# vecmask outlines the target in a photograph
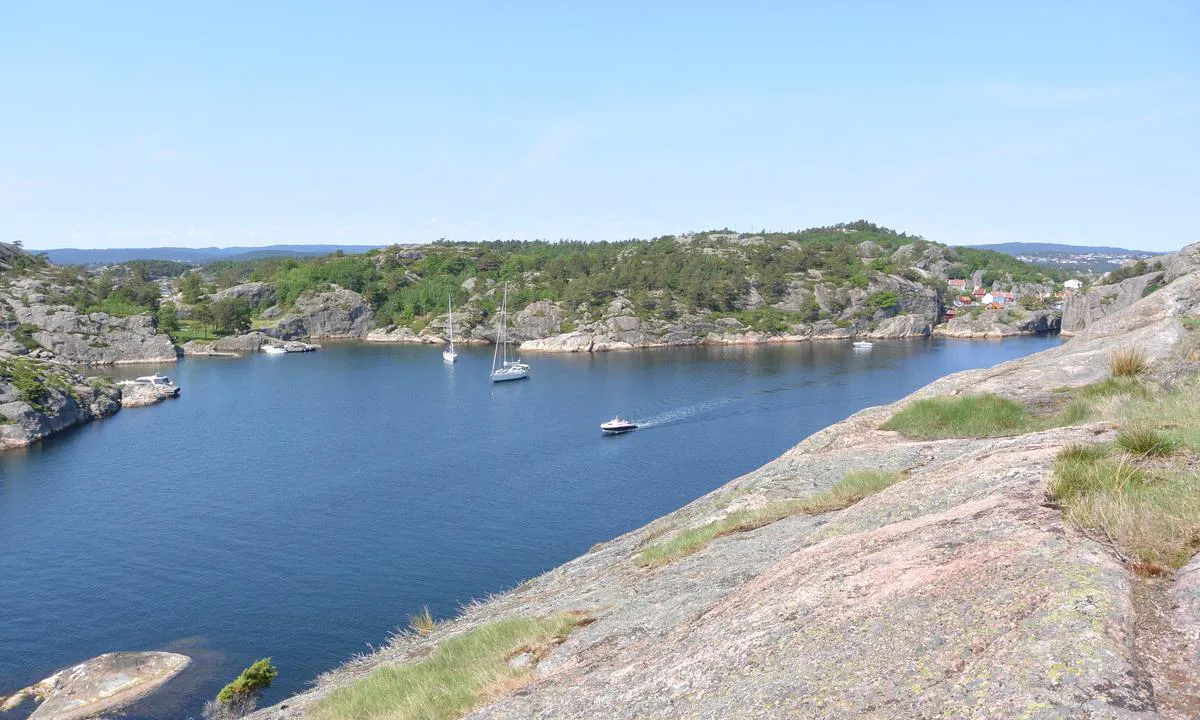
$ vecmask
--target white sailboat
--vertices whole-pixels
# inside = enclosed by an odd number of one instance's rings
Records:
[[[530,365],[514,360],[510,360],[507,336],[507,285],[505,285],[503,303],[498,323],[496,345],[494,351],[493,364],[490,378],[493,383],[497,382],[527,378],[529,374]]]
[[[443,350],[442,355],[444,362],[449,363],[454,363],[458,355],[454,347],[453,326],[452,303],[451,299],[448,295],[448,315],[449,343],[448,347]]]

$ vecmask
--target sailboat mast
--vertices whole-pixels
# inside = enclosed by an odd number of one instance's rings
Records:
[[[453,327],[452,304],[452,300],[450,296],[448,296],[448,312],[449,334],[449,342],[452,349],[453,347]]]

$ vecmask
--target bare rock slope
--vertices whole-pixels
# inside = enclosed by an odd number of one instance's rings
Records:
[[[382,666],[413,662],[443,639],[500,618],[582,610],[596,616],[538,664],[528,685],[477,708],[469,717],[502,720],[522,718],[1141,718],[1187,717],[1161,708],[1154,681],[1134,646],[1140,610],[1130,590],[1135,578],[1110,551],[1077,532],[1044,499],[1055,453],[1069,444],[1112,438],[1114,427],[1102,422],[1001,438],[917,441],[878,429],[894,412],[921,397],[991,392],[1037,405],[1058,389],[1103,380],[1111,352],[1138,347],[1153,361],[1171,356],[1189,332],[1179,318],[1200,315],[1200,274],[1180,274],[1170,284],[1118,313],[1098,319],[1068,343],[1034,356],[943,378],[891,406],[869,408],[808,438],[783,456],[678,510],[502,595],[476,605],[426,637],[404,636],[386,648],[324,676],[312,690],[253,716],[259,720],[301,718],[318,699]],[[744,509],[816,493],[861,468],[903,471],[904,480],[844,510],[812,516],[800,515],[717,539],[705,549],[658,569],[641,568],[635,559],[645,546]],[[1200,626],[1194,560],[1175,588],[1174,643],[1195,649]],[[1184,663],[1178,673],[1200,672]]]

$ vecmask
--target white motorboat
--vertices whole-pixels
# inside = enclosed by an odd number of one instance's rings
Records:
[[[148,385],[152,386],[162,394],[171,395],[179,395],[180,391],[179,387],[173,384],[167,376],[159,374],[147,376],[141,376],[131,380],[120,381],[117,385]]]
[[[638,428],[638,425],[632,421],[616,416],[612,420],[605,422],[600,425],[601,430],[606,434],[618,434],[632,431]]]
[[[510,360],[507,333],[507,285],[505,285],[503,302],[498,322],[496,343],[494,351],[493,364],[490,378],[493,383],[498,382],[523,379],[529,376],[530,366],[518,360]]]
[[[443,350],[442,355],[444,362],[449,363],[454,363],[457,359],[458,355],[454,346],[453,325],[452,302],[448,295],[448,321],[447,321],[449,332],[449,345]]]
[[[857,349],[870,349],[873,347],[873,343],[866,341],[853,341],[853,347]]]
[[[286,354],[288,351],[283,347],[265,344],[260,347],[260,349],[263,353],[270,354]]]

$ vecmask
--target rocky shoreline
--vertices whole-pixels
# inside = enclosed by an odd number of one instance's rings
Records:
[[[1116,425],[1102,420],[1002,437],[918,441],[879,428],[898,411],[924,398],[992,393],[1034,407],[1061,405],[1063,393],[1106,379],[1113,354],[1139,352],[1163,378],[1194,376],[1200,301],[1200,262],[1190,270],[1123,311],[1099,319],[1062,346],[991,368],[951,374],[891,405],[866,409],[809,437],[776,460],[631,533],[613,539],[515,589],[474,605],[425,634],[403,633],[385,647],[320,677],[312,689],[250,716],[256,720],[299,720],[325,698],[382,668],[415,664],[446,640],[506,619],[583,612],[591,619],[534,662],[530,678],[515,691],[492,694],[469,714],[477,719],[779,717],[1181,718],[1200,701],[1200,557],[1195,556],[1171,578],[1141,578],[1110,546],[1075,527],[1045,498],[1055,459],[1064,448],[1113,440]],[[851,472],[865,468],[901,473],[901,481],[840,511],[794,515],[731,533],[668,565],[647,569],[637,559],[647,547],[744,513],[828,491]],[[1140,599],[1148,586],[1170,601],[1155,604]]]

